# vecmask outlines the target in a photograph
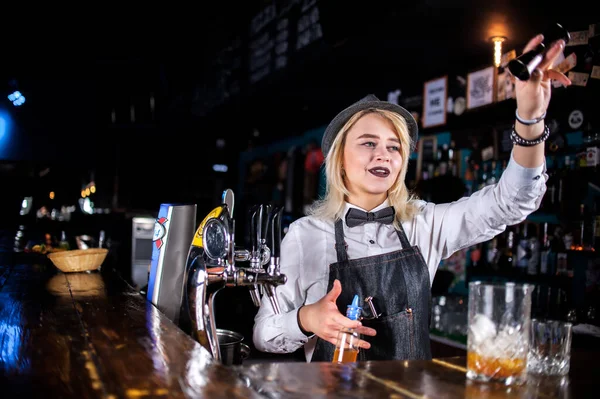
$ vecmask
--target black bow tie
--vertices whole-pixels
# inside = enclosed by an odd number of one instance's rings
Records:
[[[395,211],[391,206],[380,210],[376,212],[367,212],[354,208],[350,208],[347,213],[345,217],[348,227],[353,227],[362,225],[369,222],[377,222],[385,224],[391,224],[395,217]]]

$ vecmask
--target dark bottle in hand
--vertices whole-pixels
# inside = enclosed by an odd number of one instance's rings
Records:
[[[546,52],[553,43],[561,39],[568,43],[570,39],[570,33],[561,25],[557,23],[548,28],[544,33],[544,40],[533,49],[512,60],[508,64],[508,68],[511,74],[520,80],[525,81],[530,79],[532,73],[537,67],[543,59]]]

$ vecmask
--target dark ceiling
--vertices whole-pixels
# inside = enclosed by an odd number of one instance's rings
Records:
[[[326,124],[339,109],[369,92],[382,96],[389,90],[399,88],[408,95],[420,94],[424,80],[447,74],[462,74],[489,64],[493,52],[488,37],[499,34],[508,37],[504,48],[522,48],[528,38],[540,31],[550,22],[560,22],[572,31],[586,29],[590,21],[590,2],[573,1],[554,8],[542,1],[518,1],[432,0],[408,2],[383,2],[317,1],[324,38],[295,53],[287,67],[251,85],[243,68],[237,92],[223,82],[223,68],[228,67],[232,43],[239,39],[241,56],[247,55],[249,23],[259,11],[272,4],[279,8],[291,5],[298,9],[314,1],[274,1],[217,2],[185,7],[162,3],[143,9],[127,10],[122,6],[70,10],[29,19],[23,18],[22,34],[4,35],[4,59],[0,68],[7,92],[14,84],[27,95],[27,103],[20,112],[23,122],[39,135],[51,135],[85,129],[88,134],[106,135],[105,128],[130,125],[129,107],[134,104],[138,110],[136,128],[168,126],[173,137],[201,129],[203,137],[213,140],[221,136],[250,136],[255,129],[261,132],[263,141],[271,141]],[[155,98],[157,111],[153,118],[147,109],[151,93]],[[116,112],[116,125],[110,121],[113,108]]]

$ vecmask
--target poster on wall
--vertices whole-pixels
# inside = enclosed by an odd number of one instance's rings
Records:
[[[447,95],[448,90],[447,86],[448,80],[447,76],[446,76],[425,82],[424,87],[423,112],[422,123],[423,128],[431,127],[446,124],[446,117]]]
[[[467,80],[467,109],[470,109],[493,103],[494,93],[494,79],[495,67],[491,66],[484,69],[469,73]]]
[[[514,79],[507,69],[503,72],[498,74],[497,83],[497,101],[501,101],[513,98],[515,98],[515,84]]]

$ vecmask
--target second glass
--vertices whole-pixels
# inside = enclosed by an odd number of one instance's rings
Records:
[[[545,375],[558,375],[563,376],[569,373],[570,365],[570,354],[572,335],[572,324],[560,321],[546,320],[539,320],[533,319],[531,326],[531,340],[528,359],[527,368],[530,373]]]

